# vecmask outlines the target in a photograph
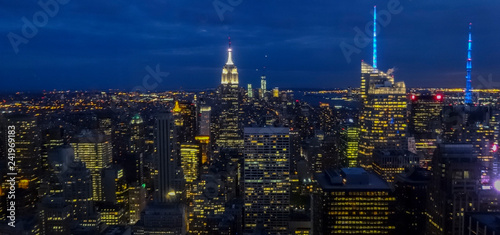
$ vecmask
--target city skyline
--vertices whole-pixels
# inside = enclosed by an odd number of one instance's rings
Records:
[[[131,89],[142,83],[143,77],[148,75],[147,67],[160,69],[169,75],[153,90],[197,89],[216,88],[220,77],[220,67],[225,61],[227,45],[226,36],[232,36],[235,63],[239,68],[241,86],[248,84],[258,87],[263,66],[267,67],[266,71],[268,87],[295,88],[342,88],[359,86],[359,61],[371,61],[372,51],[371,36],[366,46],[358,48],[359,52],[346,57],[342,52],[342,42],[354,45],[357,27],[363,29],[372,19],[372,7],[377,3],[381,21],[391,5],[395,10],[385,25],[379,24],[378,33],[379,69],[385,71],[395,66],[397,79],[406,81],[408,87],[417,87],[424,83],[439,87],[465,87],[465,65],[469,22],[474,23],[473,32],[474,39],[472,82],[473,87],[493,88],[481,83],[474,78],[492,76],[493,80],[498,72],[488,54],[500,48],[495,43],[500,37],[491,27],[496,3],[469,3],[464,1],[454,2],[453,9],[443,9],[451,3],[434,4],[429,2],[393,1],[381,1],[358,4],[352,3],[335,4],[331,3],[301,4],[297,1],[286,4],[238,1],[233,2],[234,6],[215,4],[219,1],[190,4],[176,2],[120,6],[120,12],[105,12],[118,6],[108,3],[80,3],[68,1],[58,5],[58,9],[28,42],[17,45],[17,54],[10,40],[13,34],[22,36],[23,16],[30,21],[42,7],[36,4],[21,6],[17,3],[7,3],[3,10],[8,20],[0,29],[6,36],[2,44],[4,62],[0,67],[0,76],[13,81],[4,86],[0,91],[82,90]],[[99,5],[102,10],[95,18],[84,18],[86,12]],[[216,9],[215,5],[230,7],[227,11]],[[294,13],[297,18],[283,17]]]
[[[495,80],[498,68],[494,63],[500,35],[492,26],[495,4],[475,3],[459,0],[455,4],[393,0],[359,3],[300,2],[292,0],[286,4],[258,2],[251,4],[244,0],[213,0],[201,3],[157,0],[139,3],[56,0],[38,0],[38,10],[15,3],[5,3],[0,13],[6,13],[8,19],[25,10],[35,11],[21,18],[22,24],[17,32],[14,24],[0,24],[8,42],[0,69],[0,77],[6,77],[0,90],[0,187],[0,234],[67,235],[324,235],[329,234],[500,235],[500,85]]]

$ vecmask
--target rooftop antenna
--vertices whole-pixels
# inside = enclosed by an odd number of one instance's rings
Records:
[[[376,9],[376,4],[374,7],[374,16],[373,21],[374,25],[373,32],[373,66],[374,70],[377,70],[377,45],[376,36],[377,38],[376,30],[377,26],[376,17],[377,16]]]
[[[467,71],[466,80],[465,99],[465,104],[467,105],[471,105],[473,104],[472,95],[471,74],[471,67],[472,69],[471,60],[471,46],[472,42],[471,37],[471,29],[472,23],[469,23],[469,31],[468,50],[468,55],[466,67]]]
[[[231,40],[230,36],[228,36],[228,59],[226,64],[228,65],[232,65],[234,64],[232,60],[232,55]]]

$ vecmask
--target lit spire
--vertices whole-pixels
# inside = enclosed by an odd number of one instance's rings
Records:
[[[232,38],[228,37],[229,44],[228,51],[228,61],[227,59],[226,65],[232,65],[234,64],[232,60],[232,52],[231,43],[231,39]]]
[[[177,113],[181,112],[182,109],[181,109],[179,105],[179,101],[176,100],[175,103],[175,105],[172,111],[175,113]]]
[[[469,26],[469,31],[468,50],[468,55],[466,67],[467,71],[466,80],[465,99],[465,104],[470,105],[474,104],[473,103],[472,98],[472,94],[471,75],[471,71],[472,67],[471,62],[471,46],[472,42],[471,37],[471,29],[472,23],[470,23]]]
[[[373,30],[373,67],[376,71],[377,67],[377,46],[376,35],[377,37],[376,30],[377,26],[376,17],[377,16],[376,9],[376,4],[374,7],[374,11],[373,16],[374,14],[373,23],[374,23]]]

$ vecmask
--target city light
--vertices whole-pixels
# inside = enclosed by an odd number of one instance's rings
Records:
[[[493,186],[495,189],[496,190],[500,192],[500,179],[499,179],[495,181],[493,185]]]

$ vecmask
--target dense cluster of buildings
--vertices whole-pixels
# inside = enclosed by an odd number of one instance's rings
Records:
[[[393,74],[377,69],[375,49],[373,65],[361,61],[361,88],[335,92],[344,102],[340,104],[326,102],[312,103],[296,97],[293,91],[268,90],[266,74],[261,76],[260,88],[241,87],[230,44],[227,61],[222,70],[221,83],[217,89],[195,92],[178,92],[146,93],[111,91],[104,92],[64,91],[45,92],[41,95],[21,93],[6,95],[0,105],[0,133],[2,137],[0,165],[0,234],[118,234],[179,234],[249,234],[427,234],[431,235],[500,234],[500,161],[497,151],[500,122],[499,93],[493,92],[483,97],[475,96],[470,85],[470,36],[466,93],[440,89],[407,89],[404,82],[396,82]],[[14,200],[9,197],[11,190],[10,177],[15,177]]]

